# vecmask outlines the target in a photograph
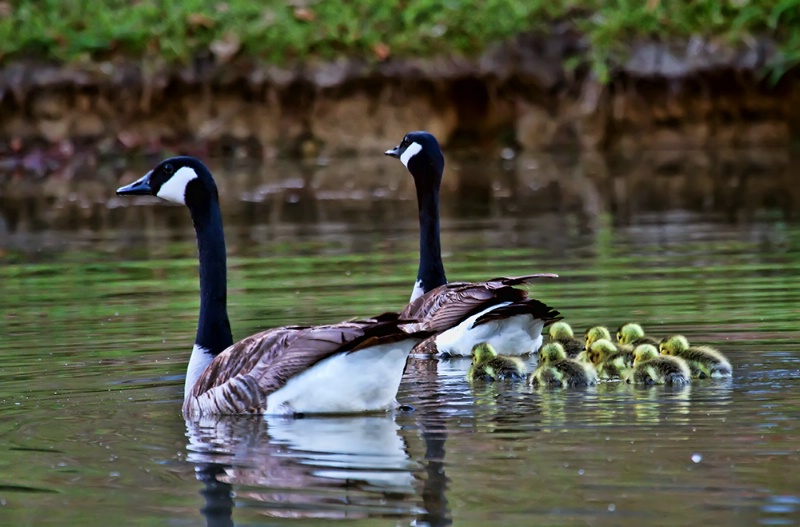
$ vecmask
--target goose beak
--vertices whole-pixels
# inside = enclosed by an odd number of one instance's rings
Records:
[[[400,145],[398,145],[398,146],[392,149],[388,150],[383,153],[387,156],[388,156],[396,158],[400,158],[401,153],[400,149]]]
[[[145,176],[128,185],[118,188],[116,192],[119,195],[152,195],[152,189],[150,186],[150,178],[153,171],[149,171]]]

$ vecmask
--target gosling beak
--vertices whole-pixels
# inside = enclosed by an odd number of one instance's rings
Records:
[[[400,144],[394,148],[386,151],[383,153],[387,156],[393,157],[396,158],[400,158],[401,152]]]
[[[144,176],[130,184],[119,188],[116,190],[117,195],[152,195],[152,190],[150,186],[150,178],[153,171],[150,171]]]

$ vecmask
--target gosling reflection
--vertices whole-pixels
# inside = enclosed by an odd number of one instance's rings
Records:
[[[635,418],[638,423],[651,424],[657,424],[665,420],[673,424],[689,424],[690,418],[692,385],[686,384],[684,385],[660,386],[634,386],[631,392],[634,400],[633,409]]]
[[[415,464],[410,460],[393,416],[334,417],[297,419],[279,418],[249,418],[221,416],[186,422],[189,443],[187,459],[197,465],[197,478],[206,484],[202,493],[207,503],[201,510],[209,526],[233,526],[231,509],[235,506],[232,491],[236,491],[236,500],[248,502],[248,511],[268,517],[334,519],[380,517],[413,517],[419,510],[415,493]]]

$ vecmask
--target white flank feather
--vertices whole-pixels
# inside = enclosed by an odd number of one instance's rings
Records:
[[[302,373],[291,378],[284,386],[267,397],[266,414],[283,415],[298,413],[351,413],[388,410],[396,406],[395,399],[410,350],[419,339],[407,339],[403,341],[375,346],[350,353],[341,353],[320,362]]]
[[[518,315],[481,324],[475,327],[473,322],[481,316],[491,311],[510,304],[510,302],[505,302],[490,307],[470,317],[457,326],[446,331],[437,336],[435,340],[439,353],[457,356],[470,356],[473,348],[476,344],[487,342],[501,355],[523,355],[537,352],[541,346],[543,341],[541,333],[545,323],[540,319],[535,319],[529,314]]]

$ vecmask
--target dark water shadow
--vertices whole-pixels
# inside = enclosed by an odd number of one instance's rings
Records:
[[[195,464],[197,479],[205,484],[201,492],[206,502],[201,511],[210,526],[233,525],[231,508],[244,503],[249,514],[259,517],[282,518],[309,518],[331,520],[366,518],[414,518],[422,512],[418,491],[421,467],[408,456],[406,442],[393,415],[380,416],[305,418],[301,419],[224,417],[187,421],[188,461]]]

